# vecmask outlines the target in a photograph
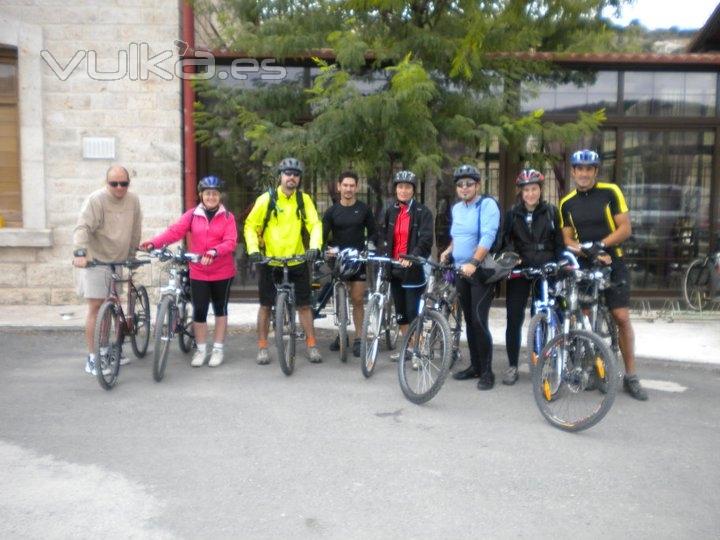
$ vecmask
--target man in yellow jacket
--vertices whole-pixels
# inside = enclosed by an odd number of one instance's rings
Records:
[[[311,197],[298,189],[303,171],[303,163],[291,156],[281,161],[278,168],[280,174],[279,186],[259,196],[245,221],[244,234],[248,254],[251,262],[262,261],[261,247],[267,257],[290,257],[305,254],[309,264],[302,262],[293,263],[289,270],[289,279],[294,284],[295,298],[301,324],[305,332],[309,360],[315,364],[323,361],[316,344],[311,307],[311,296],[309,268],[320,253],[322,242],[322,225]],[[268,338],[271,308],[275,301],[275,283],[282,279],[282,266],[270,263],[259,267],[259,278],[258,283],[260,304],[257,327],[258,337],[258,364],[265,365],[269,363]],[[302,231],[303,225],[309,235],[309,248],[305,250]]]

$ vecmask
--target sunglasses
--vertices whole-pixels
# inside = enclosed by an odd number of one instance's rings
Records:
[[[117,188],[118,186],[123,187],[128,187],[130,182],[128,181],[123,181],[119,182],[115,181],[111,181],[107,184],[114,188]]]
[[[456,187],[460,188],[473,187],[477,184],[477,182],[471,181],[460,181],[456,183]]]
[[[300,172],[296,171],[285,170],[287,171],[283,171],[283,174],[287,176],[299,177],[301,176]]]

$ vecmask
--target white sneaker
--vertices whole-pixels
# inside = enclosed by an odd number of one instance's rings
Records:
[[[95,363],[94,358],[93,360],[89,354],[86,358],[85,371],[85,372],[94,376],[96,376],[97,372],[95,367]]]
[[[260,365],[266,365],[270,363],[270,356],[267,348],[262,348],[258,350],[257,360],[257,364]]]
[[[193,367],[200,367],[204,364],[206,356],[206,352],[204,351],[197,350],[194,354],[190,365]]]
[[[119,365],[120,363],[120,366],[123,366],[131,363],[131,358],[127,357],[122,351],[121,353]]]
[[[223,360],[224,353],[223,349],[219,349],[213,348],[210,359],[208,363],[208,367],[216,367],[222,364]]]

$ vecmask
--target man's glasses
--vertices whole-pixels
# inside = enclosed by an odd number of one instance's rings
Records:
[[[473,187],[477,184],[473,181],[461,181],[456,183],[456,187],[460,188]]]
[[[299,178],[301,176],[300,172],[296,171],[292,171],[288,170],[282,172],[286,176],[290,176]]]
[[[123,187],[128,187],[130,182],[128,181],[123,181],[119,182],[115,181],[109,181],[108,184],[109,185],[114,188],[117,188],[118,186]]]

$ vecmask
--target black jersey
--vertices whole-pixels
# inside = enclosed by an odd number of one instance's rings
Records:
[[[575,239],[582,243],[600,241],[617,229],[613,216],[628,212],[628,208],[623,193],[616,184],[597,182],[592,188],[586,191],[574,190],[562,199],[559,204],[561,223],[561,227],[572,227]],[[622,251],[619,246],[614,246],[612,256],[622,257]]]
[[[363,201],[357,201],[351,206],[344,206],[338,202],[326,210],[322,221],[324,244],[344,248],[354,248],[360,250],[364,249],[366,239],[375,243],[377,242],[377,225],[372,211]]]

